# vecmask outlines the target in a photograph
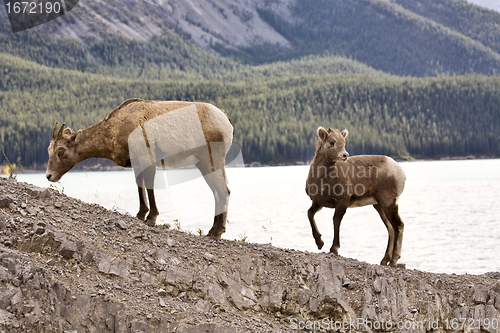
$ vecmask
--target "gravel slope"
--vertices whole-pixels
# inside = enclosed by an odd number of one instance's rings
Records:
[[[466,317],[471,328],[480,328],[488,332],[500,332],[492,326],[500,320],[500,273],[494,272],[478,276],[438,274],[372,265],[324,253],[317,254],[277,248],[267,245],[212,239],[162,227],[149,227],[132,217],[68,197],[55,191],[0,178],[0,332],[283,332],[298,331],[332,331],[335,325],[345,325],[341,331],[379,331],[424,332],[431,328],[436,332],[450,331],[453,318]],[[313,330],[314,324],[323,330]]]

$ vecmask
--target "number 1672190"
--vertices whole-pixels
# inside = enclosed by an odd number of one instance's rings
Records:
[[[59,13],[61,10],[61,6],[60,2],[55,2],[53,3],[48,1],[44,3],[42,2],[38,3],[34,2],[7,2],[5,3],[8,14],[14,13],[16,14],[20,13],[25,14],[42,14]]]

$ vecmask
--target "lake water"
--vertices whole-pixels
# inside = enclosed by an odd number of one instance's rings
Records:
[[[500,271],[500,160],[428,161],[400,162],[407,176],[405,189],[399,201],[400,213],[405,225],[401,263],[405,263],[408,269],[416,269],[434,272],[479,274],[490,271]],[[248,242],[269,243],[278,247],[319,252],[316,247],[306,214],[311,202],[305,192],[305,183],[309,166],[287,166],[285,167],[231,168],[227,170],[231,192],[227,229],[222,238],[239,239],[246,237]],[[69,172],[56,186],[66,194],[88,202],[135,215],[138,209],[138,196],[132,171],[102,172]],[[202,178],[155,191],[160,214],[157,222],[174,225],[174,220],[178,220],[182,229],[195,233],[200,228],[206,234],[213,222],[214,201],[211,190]],[[340,255],[378,265],[384,254],[387,241],[387,231],[375,209],[371,206],[348,209],[342,222]],[[325,242],[324,250],[329,251],[333,237],[332,209],[323,209],[316,216],[317,224]],[[43,174],[18,174],[18,180],[46,187],[50,185]],[[168,172],[167,177],[183,170],[159,171]]]

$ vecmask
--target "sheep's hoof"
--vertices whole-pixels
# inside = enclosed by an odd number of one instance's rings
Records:
[[[339,247],[335,247],[333,245],[330,249],[330,253],[332,253],[336,255],[338,255],[338,251]]]
[[[156,224],[156,222],[152,220],[148,219],[147,218],[144,222],[144,224],[148,225],[149,226],[154,227]]]
[[[401,268],[406,269],[406,264],[402,263],[394,263],[390,262],[389,265],[391,267],[397,268]]]
[[[223,233],[218,234],[209,232],[207,235],[208,236],[215,239],[221,239],[221,234]]]
[[[324,245],[324,242],[320,239],[318,240],[316,240],[316,244],[318,248],[318,250],[321,250]]]
[[[221,228],[215,225],[209,230],[208,235],[209,236],[216,239],[221,239],[222,232],[223,234],[225,230],[225,228]]]

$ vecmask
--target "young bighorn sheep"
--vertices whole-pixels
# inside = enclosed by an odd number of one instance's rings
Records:
[[[319,127],[317,131],[318,141],[314,158],[311,164],[306,184],[306,192],[312,201],[312,205],[308,211],[308,216],[314,238],[319,250],[324,245],[314,219],[314,214],[324,207],[336,209],[333,216],[334,230],[334,239],[330,252],[337,254],[340,247],[339,233],[341,221],[348,208],[373,205],[387,228],[389,236],[386,252],[380,264],[395,266],[401,255],[402,240],[404,225],[399,215],[397,201],[403,190],[405,181],[405,174],[401,167],[391,157],[374,155],[365,155],[350,157],[345,148],[345,139],[348,134],[347,130],[340,131],[335,129],[326,129]]]
[[[54,125],[52,139],[48,148],[49,159],[46,176],[49,181],[56,182],[77,163],[91,157],[106,158],[123,167],[133,167],[138,187],[140,208],[137,217],[149,225],[154,225],[159,214],[154,197],[154,181],[156,166],[179,167],[193,164],[198,168],[212,190],[215,201],[215,213],[214,224],[209,232],[210,236],[220,238],[225,229],[230,191],[227,186],[225,172],[225,157],[233,138],[233,126],[225,113],[211,104],[191,102],[165,101],[149,101],[137,99],[129,99],[114,110],[105,118],[96,124],[86,129],[74,132],[63,124],[58,131],[58,121]],[[146,191],[149,199],[149,209],[146,201]]]

